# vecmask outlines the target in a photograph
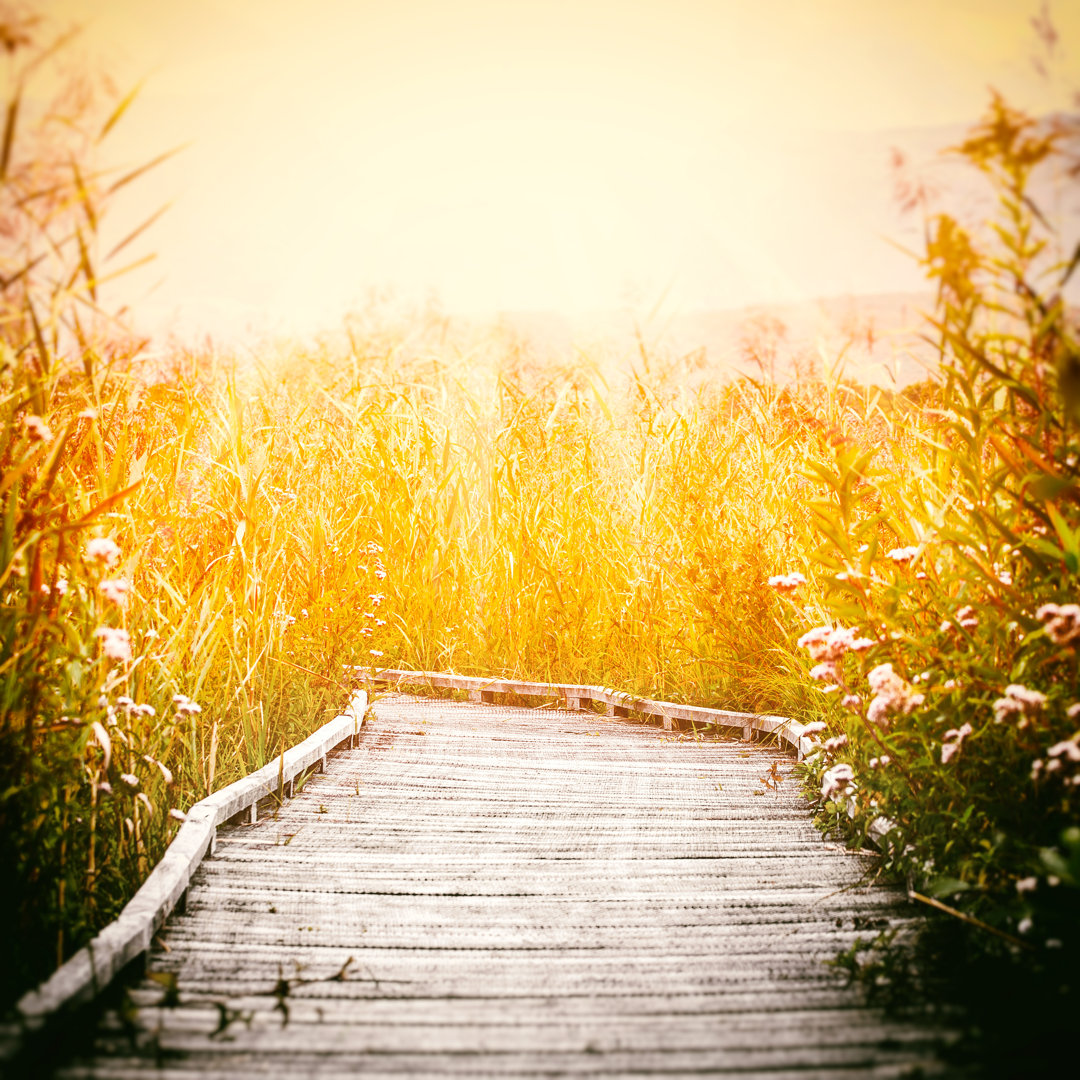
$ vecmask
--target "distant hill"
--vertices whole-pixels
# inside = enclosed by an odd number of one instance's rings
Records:
[[[758,305],[736,309],[703,311],[641,319],[629,313],[605,312],[575,317],[543,312],[502,312],[498,321],[502,331],[528,347],[539,359],[563,360],[576,351],[606,368],[613,364],[667,366],[679,359],[686,378],[696,383],[765,373],[783,382],[799,373],[820,373],[825,363],[864,383],[902,387],[926,378],[934,363],[933,349],[920,337],[933,302],[931,293],[893,293],[862,296],[829,297],[797,304]]]

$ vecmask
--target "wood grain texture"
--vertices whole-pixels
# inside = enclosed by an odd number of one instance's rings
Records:
[[[784,1077],[902,1076],[915,1065],[936,1072],[933,1034],[870,1009],[827,962],[856,939],[913,918],[900,890],[861,883],[873,861],[820,840],[793,778],[766,792],[760,779],[778,757],[786,774],[794,763],[780,749],[729,739],[694,739],[599,715],[392,695],[376,702],[356,749],[341,753],[273,817],[220,829],[218,845],[192,879],[185,912],[173,914],[150,952],[148,976],[131,989],[127,1029],[117,1011],[105,1012],[87,1042],[73,1047],[58,1073],[62,1078],[380,1076],[725,1075]]]
[[[659,721],[668,732],[680,726],[693,729],[715,727],[741,729],[744,741],[750,741],[755,731],[791,745],[800,761],[812,750],[813,742],[804,732],[804,725],[790,718],[767,714],[748,713],[641,698],[615,689],[593,685],[536,682],[501,678],[490,678],[420,670],[396,669],[379,669],[371,673],[376,684],[394,687],[426,686],[433,689],[466,691],[473,702],[492,702],[495,694],[559,699],[569,711],[590,711],[595,703],[609,716],[627,717],[635,713],[644,718]]]
[[[16,1060],[31,1052],[34,1040],[48,1037],[52,1026],[62,1027],[69,1012],[99,996],[125,967],[138,959],[149,948],[152,937],[185,894],[196,869],[215,842],[217,827],[238,813],[249,811],[251,822],[257,821],[259,801],[269,799],[277,804],[304,773],[318,763],[325,769],[327,753],[346,741],[357,740],[369,699],[366,690],[355,693],[346,711],[259,770],[215,792],[190,808],[180,829],[149,876],[115,919],[38,987],[26,993],[15,1006],[13,1019],[0,1026],[0,1063]]]

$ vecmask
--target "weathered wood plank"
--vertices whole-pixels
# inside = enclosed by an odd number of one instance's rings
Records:
[[[898,1076],[915,1066],[934,1072],[934,1035],[920,1026],[890,1021],[866,1006],[828,961],[859,937],[913,920],[900,890],[859,884],[871,860],[819,839],[792,777],[766,793],[760,779],[779,751],[731,739],[676,737],[659,729],[588,713],[397,697],[378,702],[359,742],[271,817],[221,829],[217,849],[194,874],[184,914],[173,914],[150,956],[151,975],[175,979],[176,1000],[158,980],[134,986],[135,1041],[111,1012],[61,1068],[60,1077],[334,1076],[724,1074],[778,1077]]]
[[[152,938],[187,890],[191,877],[215,840],[217,826],[250,806],[254,823],[258,800],[280,791],[283,783],[291,783],[318,760],[325,770],[326,753],[346,740],[357,740],[368,702],[366,690],[355,694],[347,713],[338,716],[265,767],[207,797],[188,811],[187,818],[162,858],[117,919],[63,965],[42,985],[26,994],[15,1006],[16,1021],[0,1044],[0,1062],[21,1054],[26,1040],[71,1009],[85,1003],[104,990],[118,973],[148,949]]]

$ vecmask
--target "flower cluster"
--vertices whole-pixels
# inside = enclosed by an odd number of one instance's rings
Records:
[[[381,558],[384,549],[374,541],[368,541],[364,546],[361,553],[364,560],[359,567],[360,572],[366,572],[370,569],[377,580],[385,580],[387,573]]]
[[[827,800],[835,800],[853,793],[854,789],[854,774],[852,766],[846,763],[840,763],[831,767],[823,773],[821,790],[822,796]]]
[[[131,662],[132,656],[130,637],[128,632],[122,629],[105,626],[100,626],[95,631],[94,636],[102,640],[102,650],[105,657],[122,662]]]
[[[1035,714],[1046,704],[1047,698],[1041,692],[1029,689],[1019,684],[1011,684],[1006,688],[1005,695],[994,702],[995,723],[1000,723],[1015,715],[1019,716],[1017,727],[1021,729],[1028,727],[1030,717]]]
[[[187,696],[180,693],[174,695],[172,700],[178,715],[192,715],[201,713],[201,707]]]
[[[912,561],[919,552],[918,546],[909,546],[892,549],[886,555],[887,558],[900,565],[906,564]]]
[[[100,582],[98,588],[105,598],[121,608],[126,608],[129,599],[130,585],[125,579],[119,578],[115,579],[105,579]]]
[[[965,723],[958,729],[949,729],[943,737],[941,749],[941,764],[946,764],[958,753],[965,738],[972,734],[973,729],[970,723]]]
[[[791,592],[807,582],[803,574],[795,571],[785,575],[775,575],[768,578],[768,585],[780,592]]]
[[[30,442],[47,442],[52,440],[53,433],[46,423],[39,415],[27,415],[23,421],[24,430],[27,438]]]
[[[152,718],[156,715],[156,711],[153,706],[146,704],[139,704],[127,695],[123,695],[117,698],[117,705],[123,708],[125,712],[128,716],[144,716]]]
[[[1076,604],[1061,605],[1050,603],[1038,607],[1036,617],[1045,625],[1046,633],[1054,643],[1060,645],[1069,644],[1080,638],[1080,605]]]
[[[856,636],[858,632],[853,628],[818,626],[805,633],[798,641],[798,646],[807,649],[812,659],[827,662],[835,662],[840,660],[849,652],[859,653],[874,647],[877,643],[874,639]]]
[[[869,705],[867,715],[869,721],[881,727],[886,727],[891,714],[908,715],[925,701],[924,694],[914,692],[911,686],[899,675],[894,671],[891,663],[884,663],[871,670],[866,677],[875,694]]]
[[[1044,774],[1048,776],[1061,773],[1068,768],[1072,769],[1072,775],[1067,778],[1061,776],[1062,782],[1072,787],[1080,786],[1080,771],[1075,770],[1080,761],[1080,733],[1069,739],[1058,742],[1046,751],[1048,760],[1037,759],[1033,762],[1031,771],[1032,779],[1038,779]]]
[[[115,542],[108,538],[93,538],[86,544],[85,555],[87,560],[92,563],[111,567],[117,563],[121,556],[121,550]]]

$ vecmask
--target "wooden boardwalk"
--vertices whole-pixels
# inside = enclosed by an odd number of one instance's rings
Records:
[[[662,1075],[902,1076],[917,1064],[934,1072],[931,1036],[923,1029],[883,1019],[825,961],[881,925],[910,917],[897,890],[859,886],[867,861],[820,840],[792,778],[766,792],[760,779],[777,759],[785,775],[793,763],[782,750],[728,739],[698,740],[599,715],[394,696],[379,700],[356,748],[339,754],[272,818],[219,830],[217,850],[195,873],[184,913],[173,914],[149,956],[147,976],[130,991],[131,1008],[105,1011],[84,1046],[72,1048],[59,1077],[240,1077]]]

